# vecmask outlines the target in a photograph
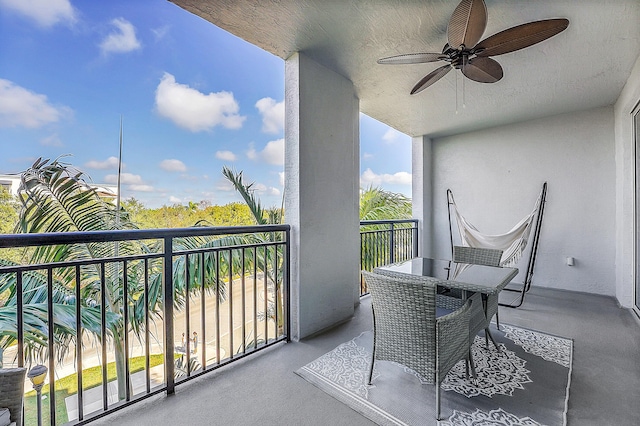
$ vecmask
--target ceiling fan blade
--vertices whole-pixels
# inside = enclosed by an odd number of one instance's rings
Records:
[[[413,64],[433,62],[446,58],[446,56],[440,53],[414,53],[412,54],[405,54],[399,55],[378,59],[377,64]]]
[[[522,49],[545,40],[561,32],[567,28],[569,24],[569,19],[559,18],[561,19],[554,19],[531,22],[507,29],[489,37],[480,42],[475,48],[477,56],[484,57],[500,55]]]
[[[487,20],[487,9],[484,0],[462,0],[453,13],[450,19],[447,32],[448,36],[448,43],[452,48],[457,49],[462,45],[468,48],[475,46],[482,36],[486,28]]]
[[[440,79],[449,72],[452,68],[450,64],[448,64],[439,68],[438,68],[427,75],[416,84],[413,88],[410,93],[411,95],[416,94],[420,92],[428,87]]]
[[[499,63],[491,58],[483,57],[477,57],[469,60],[461,69],[463,74],[470,79],[478,82],[487,83],[493,83],[499,81],[503,76],[503,70]]]

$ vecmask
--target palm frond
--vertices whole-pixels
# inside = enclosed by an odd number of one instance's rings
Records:
[[[412,207],[411,200],[407,197],[401,194],[395,193],[374,187],[371,187],[361,192],[360,201],[360,220],[408,219],[412,217]]]
[[[237,173],[224,165],[222,172],[225,178],[231,182],[234,187],[240,194],[252,213],[257,224],[261,225],[268,224],[267,220],[265,217],[265,212],[255,194],[253,187],[254,183],[249,184],[245,184],[243,180],[243,172],[241,171]]]

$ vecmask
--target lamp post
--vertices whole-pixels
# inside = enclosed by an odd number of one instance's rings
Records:
[[[36,391],[37,395],[37,410],[38,426],[42,426],[42,397],[41,393],[47,373],[47,367],[43,365],[37,365],[30,369],[27,375],[32,383],[33,387]]]

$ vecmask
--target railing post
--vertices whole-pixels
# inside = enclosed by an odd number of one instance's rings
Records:
[[[287,336],[286,341],[291,343],[291,321],[290,302],[291,280],[291,271],[290,266],[291,262],[290,253],[291,252],[290,247],[290,229],[285,230],[285,236],[286,240],[285,245],[285,290],[283,304],[285,311],[286,330]]]
[[[16,277],[16,301],[17,299],[16,308],[16,314],[17,336],[18,338],[17,347],[18,367],[24,367],[24,330],[23,307],[24,309],[23,300],[23,273],[21,272],[16,272],[17,276]],[[0,364],[2,364],[2,360],[0,360]]]
[[[394,223],[391,223],[390,226],[390,263],[395,263],[395,230]]]
[[[164,238],[163,286],[164,290],[164,318],[165,374],[167,385],[166,391],[168,395],[175,393],[175,361],[174,352],[175,348],[174,341],[174,316],[173,307],[174,303],[173,290],[173,256],[172,237],[168,236]]]
[[[413,222],[413,257],[418,257],[418,239],[419,235],[418,222],[417,220]]]

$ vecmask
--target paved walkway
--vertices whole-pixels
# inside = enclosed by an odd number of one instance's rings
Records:
[[[84,416],[92,412],[102,410],[103,406],[103,385],[99,386],[83,391]],[[141,371],[131,375],[132,396],[141,393],[146,393],[146,371]],[[78,419],[78,403],[77,394],[64,398],[69,421],[73,421]],[[150,368],[150,384],[152,389],[157,386],[162,385],[164,376],[163,365]],[[118,402],[118,391],[117,380],[107,383],[107,394],[109,406]]]

